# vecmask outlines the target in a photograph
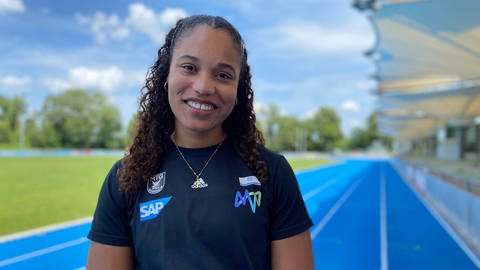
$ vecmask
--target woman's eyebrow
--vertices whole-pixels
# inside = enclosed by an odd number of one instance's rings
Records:
[[[197,57],[189,55],[183,55],[177,58],[180,60],[183,59],[188,59],[193,61],[198,62],[199,60]]]

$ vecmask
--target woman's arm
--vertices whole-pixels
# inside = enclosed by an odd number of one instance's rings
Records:
[[[308,230],[304,232],[284,239],[272,241],[272,270],[314,270],[314,264],[312,248],[310,234]]]
[[[88,256],[86,268],[88,270],[94,270],[98,269],[105,270],[134,270],[133,255],[132,248],[125,246],[117,246],[107,245],[91,241]]]

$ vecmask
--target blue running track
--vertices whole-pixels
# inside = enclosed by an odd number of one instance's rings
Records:
[[[346,269],[350,270],[375,269],[385,270],[448,269],[480,269],[480,260],[438,216],[407,184],[389,160],[371,160],[351,159],[335,165],[297,173],[299,184],[308,210],[314,222],[311,232],[313,244],[316,268],[334,270]],[[50,230],[32,236],[13,239],[0,238],[0,269],[60,269],[77,270],[84,269],[88,250],[89,240],[85,238],[90,226],[90,221],[84,221],[74,225],[64,226],[60,229]]]

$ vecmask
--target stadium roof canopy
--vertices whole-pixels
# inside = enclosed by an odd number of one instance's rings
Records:
[[[416,138],[427,137],[435,134],[438,129],[446,124],[454,126],[469,125],[473,123],[476,116],[480,115],[480,86],[459,85],[459,87],[455,89],[402,94],[390,94],[380,96],[379,101],[378,121],[382,133],[403,138]]]
[[[366,54],[372,58],[377,68],[374,78],[378,81],[377,92],[379,96],[379,126],[383,133],[404,138],[409,138],[429,135],[444,124],[467,124],[473,121],[474,117],[480,115],[480,16],[480,1],[474,0],[388,0],[383,1],[367,0],[354,1],[354,5],[361,10],[370,10],[369,17],[376,32],[377,44]]]

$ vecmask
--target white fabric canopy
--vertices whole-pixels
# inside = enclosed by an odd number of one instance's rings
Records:
[[[378,80],[377,92],[379,96],[379,126],[382,133],[396,137],[410,138],[433,133],[443,124],[461,125],[470,123],[474,117],[480,114],[480,0],[426,0],[420,1],[408,0],[370,1],[355,1],[354,5],[361,9],[372,9],[369,17],[377,35],[377,44],[367,53],[376,64],[377,70],[374,76]]]
[[[443,119],[448,122],[449,120],[462,118],[472,121],[476,116],[480,115],[480,86],[468,87],[450,90],[401,94],[397,94],[383,95],[379,97],[379,111],[387,115],[390,114],[405,116],[430,117],[439,119]]]

